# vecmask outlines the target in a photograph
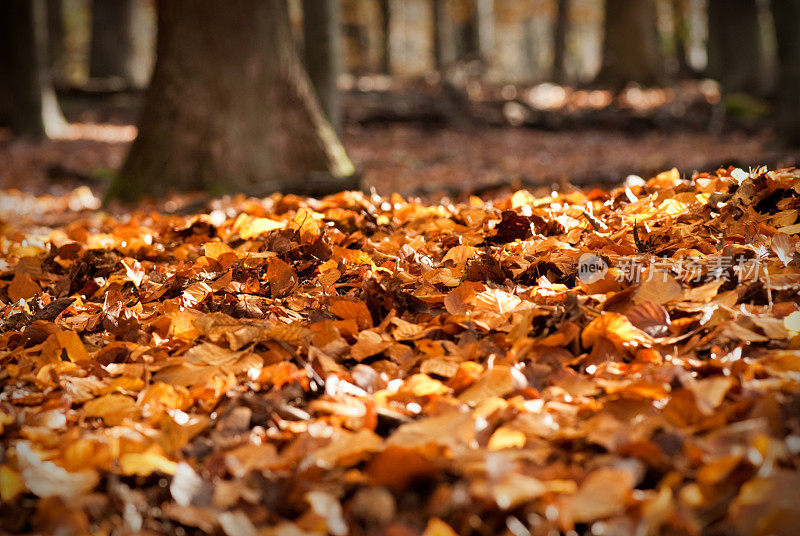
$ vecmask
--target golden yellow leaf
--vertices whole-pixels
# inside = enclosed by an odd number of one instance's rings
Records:
[[[93,399],[83,404],[83,412],[86,417],[101,417],[106,424],[112,426],[120,424],[129,418],[133,418],[137,412],[136,404],[135,400],[127,396],[119,394],[109,394]]]
[[[7,502],[13,501],[17,496],[25,490],[25,485],[24,480],[21,474],[7,464],[0,465],[0,500]]]
[[[128,453],[124,454],[120,457],[119,462],[122,474],[128,476],[134,475],[147,476],[155,472],[159,472],[167,474],[174,474],[177,467],[177,463],[170,460],[155,450],[152,449],[147,451],[139,453]]]
[[[510,448],[521,448],[525,446],[526,438],[525,434],[518,430],[507,426],[500,426],[492,435],[487,445],[488,450],[500,450]]]
[[[459,536],[452,528],[439,518],[431,518],[421,536]]]
[[[630,348],[640,346],[648,347],[652,345],[652,340],[648,335],[631,324],[627,317],[614,312],[604,312],[584,328],[581,338],[583,346],[587,348],[593,346],[600,337],[604,337],[610,341],[616,346],[621,349]]]
[[[280,221],[274,220],[267,218],[255,218],[243,215],[235,221],[233,231],[238,231],[239,236],[244,239],[248,239],[255,238],[262,234],[285,227],[285,223]]]

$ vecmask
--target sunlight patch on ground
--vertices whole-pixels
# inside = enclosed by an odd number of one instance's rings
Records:
[[[95,141],[109,143],[128,143],[133,141],[137,135],[137,128],[132,125],[123,125],[80,123],[71,123],[64,133],[54,138],[61,140],[80,140]]]

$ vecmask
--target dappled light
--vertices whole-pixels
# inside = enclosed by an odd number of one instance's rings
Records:
[[[1,0],[0,5],[0,535],[84,536],[795,536],[800,522],[800,43],[800,0]]]

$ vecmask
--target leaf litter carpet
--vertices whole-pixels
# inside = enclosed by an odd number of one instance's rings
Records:
[[[490,203],[474,197],[459,205],[436,205],[348,192],[318,200],[288,196],[214,201],[203,214],[174,215],[143,209],[116,217],[94,209],[62,215],[94,204],[86,189],[59,198],[3,193],[0,277],[0,533],[297,535],[306,534],[465,535],[794,534],[800,520],[800,253],[800,172],[727,169],[683,179],[675,170],[610,191],[574,191],[538,198],[523,190]]]

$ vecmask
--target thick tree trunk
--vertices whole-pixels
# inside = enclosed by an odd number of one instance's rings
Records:
[[[558,0],[555,24],[553,34],[553,64],[551,77],[553,81],[559,84],[565,83],[566,79],[566,61],[567,35],[569,27],[569,18],[570,0]]]
[[[92,27],[89,65],[91,78],[112,80],[116,80],[119,86],[141,88],[146,86],[149,75],[149,61],[142,47],[137,44],[137,24],[141,15],[138,10],[145,9],[140,0],[92,0]]]
[[[779,67],[778,86],[777,128],[779,137],[784,144],[796,147],[800,146],[800,34],[797,30],[797,23],[800,19],[800,0],[772,0],[771,4],[774,20],[777,39]]]
[[[391,13],[391,9],[389,4],[389,0],[378,0],[381,17],[381,58],[380,71],[384,74],[391,74],[391,48],[390,43]]]
[[[304,48],[305,66],[314,87],[320,104],[327,118],[336,131],[340,132],[342,119],[340,94],[337,83],[342,69],[341,30],[341,19],[338,0],[303,0]]]
[[[293,42],[286,0],[169,0],[158,3],[158,37],[156,66],[139,126],[139,134],[110,192],[109,197],[134,198],[142,194],[159,195],[171,190],[240,191],[258,195],[278,190],[323,193],[354,187],[353,168],[333,130],[320,109]]]
[[[1,0],[0,5],[0,118],[19,134],[37,136],[53,136],[66,127],[66,123],[62,115],[55,96],[48,66],[48,36],[46,0]]]
[[[761,88],[760,72],[759,68],[762,63],[762,54],[756,0],[709,0],[708,9],[708,75],[720,82],[725,93],[741,92],[748,93],[757,93]]]
[[[659,49],[655,5],[653,0],[606,0],[602,67],[596,81],[603,84],[608,84],[616,88],[620,88],[629,82],[636,82],[645,85],[660,85],[666,82],[663,59]]]

